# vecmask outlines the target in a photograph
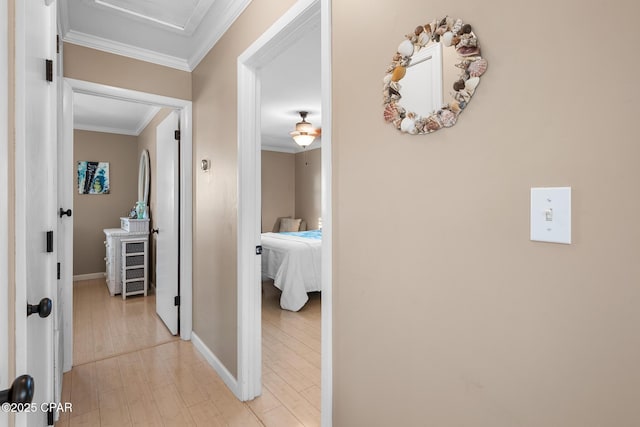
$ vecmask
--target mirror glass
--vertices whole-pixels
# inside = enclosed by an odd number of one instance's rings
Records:
[[[487,68],[487,61],[481,57],[479,42],[470,24],[448,16],[424,25],[420,25],[400,43],[384,78],[384,119],[402,132],[412,134],[425,134],[454,125],[474,94],[482,76]]]
[[[143,150],[141,154],[139,165],[138,188],[138,202],[144,202],[144,206],[148,205],[149,187],[149,176],[150,172],[149,155],[148,150]]]

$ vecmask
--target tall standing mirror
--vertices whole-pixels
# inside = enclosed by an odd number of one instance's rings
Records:
[[[138,186],[138,202],[143,202],[145,207],[148,205],[149,192],[150,172],[150,166],[149,153],[146,149],[141,152],[139,165]]]

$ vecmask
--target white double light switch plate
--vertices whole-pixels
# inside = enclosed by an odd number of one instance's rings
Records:
[[[567,244],[571,244],[571,187],[551,187],[547,188],[531,188],[531,220],[530,240],[536,241]]]

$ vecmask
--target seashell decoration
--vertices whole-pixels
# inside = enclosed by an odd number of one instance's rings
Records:
[[[384,88],[383,93],[384,110],[383,115],[385,122],[390,123],[401,132],[411,134],[426,134],[455,125],[474,94],[488,66],[487,60],[481,57],[479,41],[471,25],[460,20],[447,16],[422,25],[416,26],[398,46],[397,50],[392,57],[392,62],[386,69],[386,73],[383,79]],[[452,88],[444,89],[453,97],[440,108],[423,117],[411,111],[406,111],[402,104],[402,89],[400,83],[405,76],[413,55],[426,46],[440,42],[444,48],[454,49],[460,58],[455,65],[460,73]]]
[[[470,77],[480,77],[486,71],[487,67],[487,63],[486,59],[480,58],[475,60],[468,64],[467,71]]]
[[[401,55],[405,57],[409,57],[413,55],[414,51],[414,47],[413,43],[409,40],[404,40],[399,46],[397,52],[401,54]]]

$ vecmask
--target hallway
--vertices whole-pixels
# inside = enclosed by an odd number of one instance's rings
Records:
[[[320,294],[310,294],[310,301],[304,309],[296,313],[280,310],[279,293],[270,283],[263,284],[263,395],[250,402],[240,403],[191,343],[170,336],[155,314],[153,296],[133,298],[124,301],[119,297],[110,297],[103,280],[75,282],[74,291],[74,356],[77,362],[72,370],[64,375],[62,401],[73,403],[73,413],[62,415],[56,426],[233,426],[242,427],[265,426],[320,426]]]

